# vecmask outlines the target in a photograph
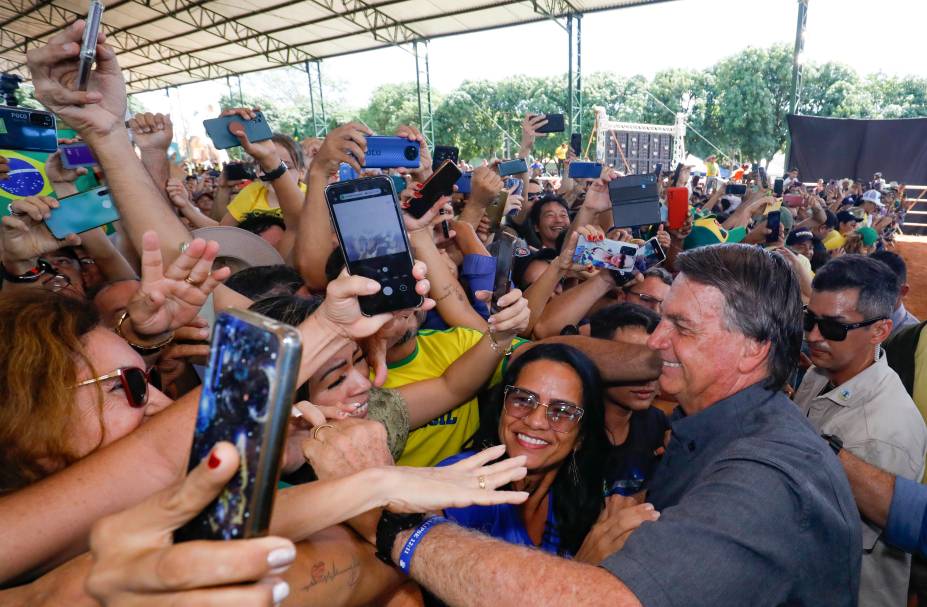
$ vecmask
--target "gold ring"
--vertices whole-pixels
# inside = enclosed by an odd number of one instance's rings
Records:
[[[184,281],[191,285],[195,286],[199,286],[201,284],[192,280],[190,276],[189,276],[184,279]]]
[[[486,486],[485,477],[481,475],[481,476],[478,477],[478,481],[479,487],[481,490],[485,490]]]
[[[330,424],[324,424],[319,426],[318,426],[313,429],[313,439],[320,440],[318,435],[321,430],[328,428],[334,429],[334,426]]]

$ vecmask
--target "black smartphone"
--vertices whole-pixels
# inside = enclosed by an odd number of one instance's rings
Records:
[[[577,158],[580,158],[582,154],[582,135],[579,133],[572,133],[570,140],[570,146]]]
[[[91,0],[85,24],[79,56],[77,87],[79,91],[87,91],[92,66],[95,60],[95,55],[104,6],[100,0]]]
[[[415,218],[421,218],[437,201],[440,197],[450,195],[453,191],[453,186],[463,174],[452,160],[446,159],[438,168],[424,183],[419,191],[421,197],[410,200],[410,206],[406,211]]]
[[[452,160],[455,164],[459,162],[459,148],[454,146],[435,146],[432,155],[433,165],[438,166],[446,160]]]
[[[673,175],[671,187],[675,187],[679,186],[678,182],[680,178],[681,172],[683,168],[683,164],[678,162]]]
[[[541,133],[563,132],[565,128],[564,116],[561,112],[556,114],[546,114],[544,115],[547,120],[547,124],[537,129],[536,132]]]
[[[254,180],[257,178],[253,169],[248,165],[241,163],[229,163],[223,169],[226,176],[227,180],[231,181],[240,180]]]
[[[490,309],[493,314],[497,313],[500,309],[497,303],[499,299],[509,292],[511,285],[511,278],[514,259],[514,250],[516,239],[509,231],[503,231],[498,234],[489,248],[489,252],[495,259],[496,263]]]
[[[773,192],[776,197],[780,197],[783,195],[784,183],[783,178],[778,178],[774,181]]]
[[[489,233],[494,233],[501,224],[502,219],[505,206],[507,204],[508,192],[504,190],[499,193],[487,207],[485,211],[486,216],[490,221]]]
[[[726,187],[726,194],[737,196],[742,196],[746,194],[747,188],[746,184],[731,184],[729,183]]]
[[[767,174],[765,168],[761,166],[757,166],[756,168],[759,179],[759,184],[762,189],[766,190],[769,188],[769,184]]]
[[[32,151],[53,153],[58,149],[58,145],[55,116],[48,112],[18,108],[0,107],[0,149],[19,151]]]
[[[657,163],[654,167],[653,174],[656,176],[657,180],[661,179],[662,175],[663,164],[661,163]]]
[[[779,240],[781,220],[781,211],[777,210],[775,211],[770,211],[767,215],[767,228],[772,231],[766,235],[766,243],[774,243]]]
[[[198,515],[174,533],[174,541],[247,539],[267,535],[302,350],[300,335],[296,329],[252,312],[229,310],[218,315],[213,330],[209,359],[199,403],[189,464],[190,471],[206,458],[217,442],[226,441],[235,445],[240,453],[240,469],[217,497]]]
[[[390,177],[383,175],[329,184],[325,191],[330,214],[348,270],[351,274],[364,276],[380,282],[381,290],[375,294],[359,298],[361,310],[367,316],[393,311],[419,307],[424,299],[415,292],[416,281],[412,275],[413,261],[396,194]]]
[[[528,172],[527,161],[521,157],[516,159],[503,161],[499,163],[498,168],[499,175],[502,177],[506,177],[520,174]]]

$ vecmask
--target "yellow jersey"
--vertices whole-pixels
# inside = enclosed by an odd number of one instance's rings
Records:
[[[253,181],[240,191],[227,206],[227,210],[239,223],[251,212],[271,214],[283,218],[282,210],[278,207],[270,207],[268,200],[268,186],[259,181]],[[303,182],[299,182],[300,189],[304,194],[308,188]]]

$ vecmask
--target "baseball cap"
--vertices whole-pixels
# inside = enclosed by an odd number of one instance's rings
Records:
[[[836,213],[829,209],[825,209],[826,218],[825,223],[828,227],[832,229],[836,229],[839,223],[837,219]]]
[[[862,202],[869,202],[874,204],[880,207],[884,207],[884,205],[881,201],[881,193],[875,190],[868,190],[863,194],[862,198]]]
[[[844,210],[837,213],[836,216],[838,223],[845,223],[853,221],[859,221],[858,217],[849,211]]]
[[[814,237],[811,231],[804,228],[790,232],[785,243],[787,245],[794,245],[813,240]]]
[[[730,230],[725,230],[720,224],[714,216],[695,219],[691,232],[686,238],[684,242],[684,249],[687,250],[709,245],[725,243],[737,243],[743,240],[746,235],[746,227],[740,227]]]
[[[856,230],[860,235],[865,246],[873,246],[878,240],[879,236],[876,230],[871,227],[866,226]]]

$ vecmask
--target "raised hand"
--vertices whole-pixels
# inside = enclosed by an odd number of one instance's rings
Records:
[[[548,121],[545,115],[541,114],[527,114],[523,120],[521,126],[522,131],[521,142],[521,147],[522,151],[527,151],[532,148],[538,136],[545,137],[547,133],[539,133],[538,129],[546,125]]]
[[[127,103],[125,82],[114,52],[105,42],[105,34],[100,32],[96,52],[95,67],[90,76],[87,91],[77,91],[77,77],[79,65],[79,53],[85,24],[84,20],[79,20],[49,38],[45,44],[27,51],[27,62],[33,81],[37,100],[64,120],[81,135],[82,139],[91,143],[96,139],[123,130]]]
[[[655,236],[658,243],[665,251],[669,249],[672,243],[672,239],[669,233],[664,229],[664,225],[661,223]]]
[[[169,116],[158,113],[139,113],[129,120],[129,128],[133,131],[135,144],[142,150],[168,150],[173,137],[172,122]]]
[[[191,519],[212,501],[239,470],[239,456],[235,447],[228,443],[218,443],[207,457],[179,484],[152,496],[131,509],[106,517],[95,524],[89,541],[93,564],[86,582],[87,592],[107,607],[126,607],[133,605],[267,605],[280,603],[289,593],[289,586],[278,577],[296,558],[295,546],[286,538],[270,537],[231,541],[194,541],[173,545],[172,533]]]
[[[165,271],[157,232],[149,231],[143,235],[142,267],[141,286],[128,304],[127,308],[134,332],[143,336],[153,336],[176,330],[192,322],[212,291],[232,273],[227,267],[212,272],[212,266],[219,251],[219,243],[194,239]]]
[[[472,175],[470,200],[478,204],[485,206],[489,204],[499,193],[504,188],[504,182],[493,167],[487,166],[483,166],[474,170]]]
[[[610,199],[608,186],[609,182],[617,177],[617,172],[610,168],[601,178],[593,181],[587,190],[586,196],[583,207],[597,213],[603,212],[611,210],[612,204]]]
[[[20,274],[35,266],[36,258],[66,246],[78,246],[81,242],[80,237],[75,234],[70,234],[60,240],[54,237],[43,222],[50,214],[51,210],[59,207],[59,202],[54,198],[43,196],[31,196],[14,201],[9,207],[11,215],[2,217],[2,242],[3,262],[9,271]]]
[[[323,141],[312,163],[312,170],[320,169],[324,171],[327,176],[337,172],[341,163],[347,163],[360,175],[365,159],[365,153],[367,148],[366,137],[374,134],[367,126],[359,122],[351,122],[330,131]]]
[[[192,205],[189,193],[181,180],[172,178],[167,181],[166,190],[169,199],[176,208],[182,209]]]
[[[410,169],[410,172],[414,174],[419,180],[424,180],[432,173],[433,165],[432,157],[424,137],[418,129],[410,125],[400,125],[396,131],[396,135],[419,143],[420,147],[420,166],[416,169]]]
[[[72,184],[81,176],[87,173],[86,167],[79,167],[75,169],[65,169],[62,162],[62,150],[59,149],[47,158],[45,164],[46,175],[53,184]],[[59,139],[59,144],[64,143],[73,143],[79,141],[75,139]]]
[[[527,299],[523,297],[522,291],[516,288],[508,292],[497,301],[499,311],[489,317],[488,322],[490,330],[498,342],[508,342],[515,336],[523,332],[527,329],[530,319],[530,310]],[[481,299],[487,302],[491,293],[484,291],[480,291],[476,295]]]
[[[256,160],[264,171],[271,171],[279,167],[281,161],[274,142],[270,139],[259,142],[252,142],[248,139],[244,125],[240,122],[234,121],[229,124],[228,129],[239,141],[243,149]],[[219,116],[238,116],[247,122],[254,119],[259,108],[250,109],[246,108],[230,108],[222,112]]]

